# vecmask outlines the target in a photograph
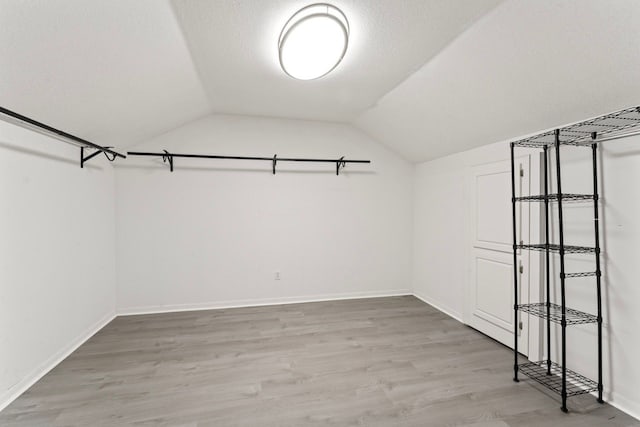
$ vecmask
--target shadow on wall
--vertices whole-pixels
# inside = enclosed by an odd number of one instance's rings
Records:
[[[73,165],[79,167],[79,160],[73,160],[67,157],[58,156],[17,146],[3,140],[0,144],[1,148],[50,160]],[[268,168],[245,168],[223,167],[206,167],[184,166],[174,166],[174,170],[224,172],[243,172],[262,173],[272,175],[272,170]],[[276,170],[276,174],[307,174],[336,175],[335,169],[319,170],[287,169],[283,169]],[[123,169],[154,170],[166,169],[169,173],[168,165],[158,161],[157,164],[150,166],[114,164],[114,168]],[[342,169],[339,176],[360,175],[377,175],[376,171],[350,171]],[[85,163],[84,168],[96,170],[102,170],[103,168],[94,164],[89,164]]]
[[[5,141],[0,141],[0,148],[9,150],[20,153],[25,154],[31,155],[49,160],[70,164],[75,166],[80,170],[80,154],[78,154],[78,158],[77,160],[73,160],[69,158],[60,156],[53,155],[46,153],[17,146]],[[102,170],[103,168],[94,164],[86,164],[85,162],[84,169]],[[80,152],[79,146],[78,148],[78,153]]]
[[[608,264],[607,235],[603,226],[606,222],[606,198],[600,197],[598,209],[599,209],[599,234],[601,250],[602,295],[604,318],[602,319],[603,325],[603,332],[609,339],[605,339],[606,345],[606,354],[607,360],[612,361],[612,345],[610,319],[610,315],[611,311],[609,286],[605,285],[609,283]],[[600,195],[605,187],[605,166],[603,149],[598,149],[598,174],[597,176]],[[615,390],[615,382],[613,372],[612,363],[610,362],[605,364],[609,382],[608,386],[609,390]],[[610,395],[607,399],[611,399]]]
[[[174,165],[174,172],[179,170],[192,171],[232,172],[243,172],[262,173],[272,175],[272,171],[269,167],[265,168],[245,168],[223,167],[206,167],[178,166]],[[331,170],[313,170],[291,169],[278,169],[275,174],[309,174],[336,175],[335,169]],[[157,170],[166,169],[167,172],[170,173],[168,165],[160,162],[156,165],[148,166],[116,164],[113,166],[117,169]],[[340,175],[377,175],[376,171],[348,171],[341,168]]]
[[[611,209],[616,210],[614,206],[608,206],[607,198],[601,196],[599,200],[599,227],[601,255],[603,316],[603,336],[608,337],[603,339],[605,348],[603,350],[605,357],[609,362],[604,364],[605,376],[608,382],[607,387],[609,391],[608,401],[616,398],[611,395],[611,391],[616,390],[616,376],[614,370],[614,350],[613,345],[615,336],[613,332],[616,326],[611,324],[613,310],[611,304],[612,295],[611,288],[608,284],[612,283],[611,278],[610,259],[609,254],[610,248],[609,241],[613,240],[615,246],[616,237],[615,233],[611,236],[604,224],[608,224],[607,219]],[[610,149],[598,149],[598,181],[599,193],[603,196],[605,187],[607,189],[607,175],[611,176],[605,156],[611,158],[639,157],[640,153],[639,149],[614,148],[616,143]],[[613,274],[616,274],[615,263],[613,269]]]

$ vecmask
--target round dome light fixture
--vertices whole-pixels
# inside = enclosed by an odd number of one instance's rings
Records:
[[[280,64],[285,73],[294,78],[302,80],[310,80],[323,77],[336,68],[346,53],[349,39],[349,26],[347,18],[341,10],[332,5],[320,3],[306,6],[294,14],[286,23],[281,32],[278,43]]]

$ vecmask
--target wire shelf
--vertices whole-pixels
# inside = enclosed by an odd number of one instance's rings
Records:
[[[515,201],[530,202],[541,202],[546,200],[553,201],[558,201],[558,194],[549,194],[548,196],[542,195],[537,195],[518,197],[515,198]],[[590,194],[562,194],[562,201],[574,201],[593,200],[594,196]]]
[[[561,145],[583,146],[587,147],[598,140],[591,140],[591,134],[596,131],[598,136],[608,135],[636,128],[640,128],[640,107],[630,107],[616,112],[563,127],[559,129],[559,141]],[[514,142],[514,146],[537,148],[542,148],[545,146],[553,146],[555,143],[555,131],[552,130],[528,137]]]
[[[544,245],[546,244],[521,244],[516,246],[517,249],[534,250],[542,251],[546,250],[548,245],[549,250],[553,252],[560,252],[560,245],[554,244]],[[578,246],[564,245],[564,253],[595,253],[595,248],[591,247],[582,246]]]
[[[522,364],[518,366],[519,371],[530,378],[558,394],[562,394],[562,367],[556,363],[551,362],[551,375],[548,374],[547,365],[548,361],[540,361]],[[567,396],[574,396],[593,392],[598,390],[598,383],[569,369],[566,369],[566,375],[567,379],[566,384]]]
[[[565,278],[574,278],[587,277],[596,276],[597,274],[595,271],[593,272],[583,272],[571,273],[567,273],[565,274]]]
[[[547,309],[546,303],[533,303],[531,304],[522,304],[517,306],[518,310],[546,319],[548,319],[555,323],[561,324],[562,320],[562,307],[559,305],[551,303],[549,309]],[[597,323],[597,317],[591,314],[570,308],[565,308],[565,316],[567,325],[587,324],[592,323]]]

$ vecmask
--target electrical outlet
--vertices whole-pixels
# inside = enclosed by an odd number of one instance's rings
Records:
[[[274,274],[274,280],[279,280],[281,279],[280,275],[280,271],[276,271]]]

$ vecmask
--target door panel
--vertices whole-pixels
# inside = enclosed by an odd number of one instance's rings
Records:
[[[476,291],[476,315],[510,332],[513,324],[513,311],[512,307],[513,295],[513,287],[503,285],[511,285],[513,272],[511,257],[506,254],[504,261],[499,261],[500,255],[489,251],[480,250],[476,251],[475,261],[476,261],[475,275]]]
[[[497,173],[478,174],[475,179],[476,209],[475,227],[476,231],[476,242],[483,247],[493,247],[498,250],[503,250],[511,251],[512,243],[511,216],[511,191],[510,172],[505,176],[504,170]]]
[[[519,349],[525,356],[528,352],[528,315],[519,314],[519,319],[514,318],[513,306],[514,302],[512,237],[511,169],[509,160],[477,166],[471,169],[470,187],[471,246],[470,250],[471,258],[467,320],[470,326],[511,347],[513,346],[513,334],[515,322],[522,322],[519,331]],[[519,275],[518,303],[528,302],[529,294],[528,287],[529,261],[528,254],[518,253],[518,267],[522,266],[522,271]],[[528,172],[520,177],[519,168],[527,172],[530,166],[528,156],[517,158],[516,165],[516,196],[529,195]],[[529,241],[529,212],[527,206],[516,209],[518,239]]]

